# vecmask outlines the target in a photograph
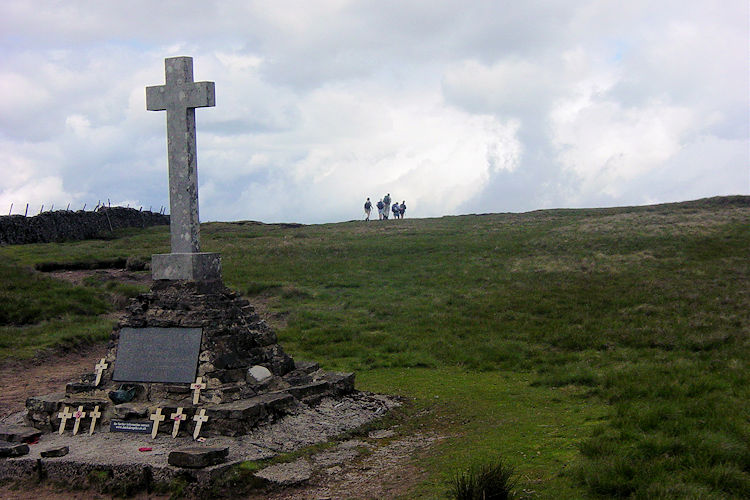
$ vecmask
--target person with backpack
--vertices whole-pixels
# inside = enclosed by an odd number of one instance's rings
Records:
[[[380,220],[384,219],[383,218],[383,210],[385,205],[384,204],[382,199],[378,201],[376,205],[378,209],[379,219]]]
[[[391,203],[391,200],[390,193],[386,193],[388,194],[383,198],[384,210],[383,216],[387,221],[391,206],[390,201]]]
[[[400,208],[398,202],[396,202],[392,205],[391,210],[395,219],[399,219],[400,217]]]
[[[400,217],[402,219],[404,218],[404,214],[406,210],[405,199],[400,205],[399,207]]]
[[[366,215],[365,220],[368,221],[370,220],[370,216],[372,205],[372,204],[369,197],[368,197],[364,205],[364,210]]]

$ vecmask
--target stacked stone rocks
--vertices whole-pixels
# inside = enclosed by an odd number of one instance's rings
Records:
[[[219,282],[164,281],[156,281],[150,292],[138,296],[129,306],[125,318],[114,328],[106,360],[108,365],[98,386],[94,386],[94,374],[89,374],[68,385],[65,393],[29,398],[27,402],[27,421],[36,428],[54,431],[59,425],[57,414],[64,406],[73,407],[83,406],[85,411],[90,411],[97,405],[102,413],[101,422],[103,428],[113,418],[124,420],[145,420],[158,407],[168,416],[180,406],[190,422],[198,409],[205,409],[209,419],[202,429],[204,435],[239,435],[247,433],[260,424],[271,421],[304,405],[313,405],[325,397],[334,397],[352,392],[354,388],[354,374],[324,372],[313,362],[295,362],[280,346],[272,329],[258,316],[250,303]],[[138,383],[121,383],[112,380],[120,330],[126,327],[136,328],[155,327],[203,328],[197,373],[206,384],[197,405],[193,405],[193,393],[188,384]],[[107,395],[123,387],[136,390],[134,400],[116,405]],[[164,425],[160,432],[171,433],[171,426]]]
[[[89,239],[111,234],[114,229],[133,227],[146,227],[169,224],[169,216],[151,212],[122,207],[101,207],[95,211],[71,211],[61,210],[44,212],[38,215],[30,217],[25,217],[21,215],[0,216],[0,245],[54,242]]]

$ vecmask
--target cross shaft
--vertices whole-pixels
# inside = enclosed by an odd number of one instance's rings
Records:
[[[172,253],[196,253],[200,251],[199,232],[197,163],[196,154],[195,108],[215,106],[215,82],[193,82],[193,66],[191,57],[174,57],[165,59],[165,85],[146,87],[147,109],[156,111],[165,110],[167,115],[167,132],[170,202],[170,229]]]

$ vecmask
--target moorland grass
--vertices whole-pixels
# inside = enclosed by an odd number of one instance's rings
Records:
[[[429,476],[409,494],[431,498],[443,495],[445,482],[470,465],[501,456],[518,471],[521,497],[743,498],[750,489],[750,347],[749,342],[750,202],[746,196],[669,205],[595,210],[561,210],[415,220],[356,222],[295,227],[246,223],[214,223],[202,225],[203,250],[221,252],[226,283],[264,304],[276,319],[281,344],[297,358],[315,359],[328,369],[356,370],[359,388],[399,393],[413,398],[418,408],[410,432],[431,432],[442,438],[420,461]],[[168,251],[167,228],[152,228],[113,240],[0,248],[0,257],[21,267],[47,261],[101,259]]]
[[[92,315],[104,313],[109,309],[107,303],[90,290],[78,287],[34,273],[31,269],[23,268],[0,262],[0,283],[4,284],[0,290],[0,326],[36,324],[41,321],[59,317],[65,314]]]

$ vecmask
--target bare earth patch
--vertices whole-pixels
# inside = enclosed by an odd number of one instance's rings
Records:
[[[72,270],[54,271],[46,273],[50,277],[70,282],[76,285],[82,285],[85,279],[91,277],[95,277],[104,281],[117,281],[124,284],[140,284],[151,285],[152,281],[150,273],[146,272],[134,272],[123,269],[98,269],[96,270]]]
[[[342,443],[332,451],[328,451],[282,466],[289,466],[279,472],[294,478],[297,471],[296,477],[310,476],[301,485],[250,496],[251,500],[267,499],[272,500],[314,500],[346,498],[351,499],[389,499],[406,495],[413,487],[426,477],[426,471],[415,464],[413,459],[442,438],[434,435],[415,434],[380,443],[372,440],[367,442],[353,441]]]
[[[42,395],[57,392],[64,392],[66,383],[77,379],[83,374],[93,372],[95,363],[106,354],[106,344],[102,343],[80,348],[76,351],[63,354],[45,356],[40,359],[7,362],[0,369],[0,378],[3,382],[3,389],[0,393],[0,418],[6,417],[11,414],[24,410],[26,398],[35,395]]]

